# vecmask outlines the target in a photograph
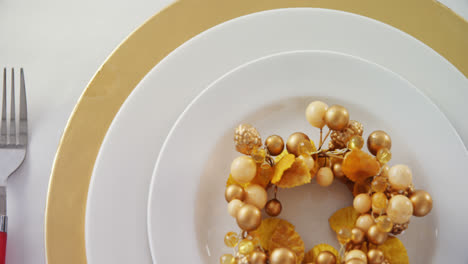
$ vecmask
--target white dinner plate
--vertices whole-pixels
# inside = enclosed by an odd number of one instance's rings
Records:
[[[239,154],[235,150],[233,141],[234,129],[240,123],[245,122],[254,125],[263,136],[278,134],[285,138],[297,131],[305,131],[313,140],[319,137],[318,129],[312,128],[305,118],[305,109],[311,101],[318,100],[346,106],[352,119],[358,120],[365,126],[364,138],[374,130],[382,129],[391,135],[393,160],[390,164],[406,164],[412,168],[415,186],[429,191],[434,199],[434,210],[426,218],[412,219],[409,229],[401,236],[413,264],[442,263],[461,263],[468,259],[466,248],[468,238],[463,231],[468,218],[465,190],[468,180],[464,175],[468,169],[468,155],[460,138],[448,120],[432,102],[410,83],[399,76],[375,64],[340,53],[301,51],[270,56],[240,67],[224,76],[204,91],[193,101],[176,122],[163,146],[156,165],[150,189],[148,218],[150,245],[154,263],[173,263],[175,256],[178,263],[218,263],[220,255],[233,251],[222,244],[225,232],[238,229],[234,219],[228,215],[224,192],[231,162]],[[336,182],[330,190],[315,184],[279,191],[279,195],[285,209],[281,216],[296,225],[296,229],[304,239],[307,250],[324,241],[335,244],[336,236],[328,226],[328,217],[338,209],[352,204],[352,194],[343,183]],[[451,153],[442,156],[436,153]]]
[[[357,15],[338,11],[308,8],[272,10],[241,17],[217,26],[195,37],[174,51],[156,66],[138,86],[124,104],[114,120],[102,145],[94,170],[89,191],[86,220],[86,246],[88,263],[151,263],[146,226],[148,188],[155,161],[166,136],[177,117],[194,97],[212,82],[237,66],[264,56],[285,51],[310,49],[331,50],[354,55],[380,64],[403,76],[430,97],[447,115],[463,137],[468,138],[467,123],[456,115],[457,111],[462,113],[468,111],[468,107],[463,104],[463,98],[468,98],[468,82],[464,76],[442,57],[425,45],[412,37],[383,23]]]

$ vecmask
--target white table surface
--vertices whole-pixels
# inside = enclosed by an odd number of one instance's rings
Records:
[[[50,173],[57,147],[65,125],[80,95],[96,71],[106,58],[125,37],[160,9],[169,4],[173,0],[83,0],[79,1],[49,0],[36,1],[30,0],[0,0],[0,67],[25,67],[28,100],[30,143],[28,153],[24,164],[8,182],[8,211],[9,217],[7,259],[7,264],[26,263],[36,264],[45,263],[44,238],[44,216]],[[443,3],[468,20],[468,0],[442,0]]]

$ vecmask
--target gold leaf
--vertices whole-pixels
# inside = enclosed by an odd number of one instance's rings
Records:
[[[249,234],[259,239],[260,241],[261,246],[267,251],[270,247],[270,240],[274,232],[279,225],[283,225],[287,226],[292,229],[295,229],[295,227],[287,221],[279,218],[267,218],[263,220],[262,221],[260,227],[254,231],[250,232]]]
[[[294,162],[290,168],[284,171],[280,181],[275,184],[281,188],[290,188],[303,185],[311,182],[311,175],[305,163],[302,159],[296,158]]]
[[[346,154],[342,164],[342,168],[343,172],[348,178],[354,182],[364,182],[368,178],[377,175],[380,169],[380,165],[376,158],[359,149],[355,149],[350,152]]]
[[[295,156],[292,154],[286,154],[279,160],[275,166],[275,171],[272,180],[270,181],[274,184],[278,183],[281,179],[285,170],[289,169],[293,164],[295,161]]]
[[[276,228],[271,237],[270,241],[269,250],[270,252],[277,248],[288,248],[296,254],[297,260],[297,264],[301,263],[304,257],[304,243],[302,239],[298,233],[294,230],[294,226],[292,226],[292,229],[290,224],[279,224]]]
[[[341,209],[335,212],[329,219],[329,223],[331,228],[336,232],[341,228],[345,227],[350,229],[351,230],[355,225],[356,219],[357,219],[359,215],[357,211],[355,210],[353,206],[349,206]]]
[[[333,247],[331,245],[325,244],[319,244],[315,246],[310,250],[306,253],[304,258],[303,263],[315,263],[315,261],[319,253],[323,251],[328,251],[335,255],[335,256],[337,259],[337,263],[340,263],[339,255],[337,250]]]
[[[409,264],[409,260],[406,249],[403,244],[398,238],[391,236],[390,236],[384,244],[377,246],[377,248],[381,250],[384,254],[385,258],[389,260],[390,264]]]

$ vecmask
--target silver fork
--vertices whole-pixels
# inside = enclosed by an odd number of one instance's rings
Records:
[[[7,236],[6,192],[6,186],[7,178],[15,172],[20,167],[24,160],[26,153],[28,141],[27,114],[27,110],[24,73],[22,67],[20,70],[20,87],[19,92],[20,96],[19,105],[19,121],[16,119],[15,94],[15,76],[14,69],[11,69],[11,72],[10,87],[11,85],[10,100],[9,126],[7,130],[7,69],[4,67],[3,76],[3,84],[1,110],[0,137],[0,264],[5,264],[5,256]],[[19,122],[18,132],[15,125]]]

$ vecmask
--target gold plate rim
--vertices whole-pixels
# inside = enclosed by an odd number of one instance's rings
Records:
[[[85,236],[84,231],[87,194],[90,180],[97,154],[107,131],[114,117],[127,97],[145,75],[168,54],[183,43],[203,31],[228,20],[252,13],[273,9],[293,7],[313,7],[339,10],[366,16],[380,21],[402,30],[423,42],[443,56],[468,77],[468,26],[468,22],[435,0],[394,0],[390,1],[360,0],[268,0],[242,0],[230,1],[208,0],[199,1],[181,0],[173,3],[153,16],[126,38],[110,55],[96,73],[82,94],[66,126],[58,148],[50,178],[45,217],[45,242],[47,264],[86,263]]]

